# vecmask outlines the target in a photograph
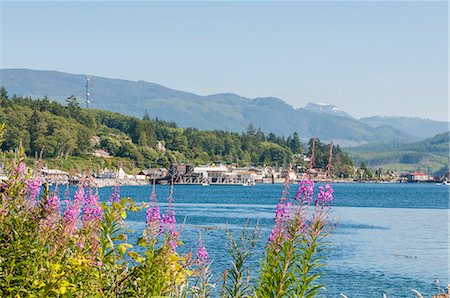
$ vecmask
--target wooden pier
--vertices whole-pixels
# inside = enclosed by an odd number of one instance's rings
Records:
[[[198,185],[254,185],[255,181],[251,179],[247,179],[238,177],[211,177],[191,176],[177,176],[174,180],[175,184]]]

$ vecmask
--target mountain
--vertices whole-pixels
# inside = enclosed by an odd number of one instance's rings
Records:
[[[311,102],[306,105],[304,109],[320,113],[330,114],[331,115],[345,117],[350,118],[354,118],[336,106],[334,105],[323,103],[311,103]]]
[[[430,173],[436,172],[440,169],[448,169],[449,161],[449,150],[450,132],[447,132],[439,134],[419,142],[407,143],[392,142],[375,144],[368,144],[351,148],[346,148],[347,151],[357,164],[364,162],[371,167],[380,167],[388,169],[396,169],[400,171],[416,170],[417,169]]]
[[[304,139],[318,136],[323,141],[332,141],[343,146],[354,146],[369,143],[396,141],[403,142],[420,140],[415,134],[408,134],[390,125],[383,125],[375,127],[353,118],[336,107],[325,105],[310,104],[304,108],[296,109],[282,100],[274,97],[258,98],[252,99],[229,93],[202,96],[187,92],[172,89],[153,83],[141,81],[132,81],[92,76],[89,86],[92,107],[140,117],[147,111],[151,117],[175,122],[182,127],[194,127],[205,130],[215,130],[220,129],[238,132],[245,131],[249,124],[260,127],[262,131],[267,133],[271,132],[281,135],[289,135],[296,131]],[[61,103],[65,103],[65,99],[71,95],[75,96],[83,103],[85,96],[85,76],[54,71],[19,69],[1,69],[0,74],[0,84],[6,87],[10,95],[28,96],[33,98],[46,96]]]
[[[427,138],[437,134],[442,133],[449,130],[449,122],[431,120],[429,119],[423,119],[415,117],[386,116],[373,116],[369,117],[360,119],[360,121],[373,127],[378,127],[384,125],[388,125],[396,128],[407,134],[414,135],[423,138]]]

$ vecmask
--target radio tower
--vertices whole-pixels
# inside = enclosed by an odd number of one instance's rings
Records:
[[[89,98],[90,95],[89,90],[89,86],[90,76],[86,76],[86,86],[85,84],[86,90],[85,96],[86,98],[86,108],[89,108],[90,99]]]

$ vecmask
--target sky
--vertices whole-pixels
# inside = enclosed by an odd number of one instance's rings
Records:
[[[1,1],[1,26],[0,67],[56,70],[65,72],[153,82],[175,89],[206,95],[218,93],[235,93],[249,98],[270,96],[277,97],[296,107],[301,107],[310,102],[323,102],[336,105],[357,118],[378,115],[416,116],[438,120],[448,120],[448,2],[211,2],[39,2]]]

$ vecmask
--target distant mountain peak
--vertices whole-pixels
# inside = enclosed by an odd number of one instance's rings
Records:
[[[350,118],[354,118],[348,114],[335,105],[319,102],[310,102],[303,108],[306,110],[312,111],[320,113],[330,114],[332,115]]]

